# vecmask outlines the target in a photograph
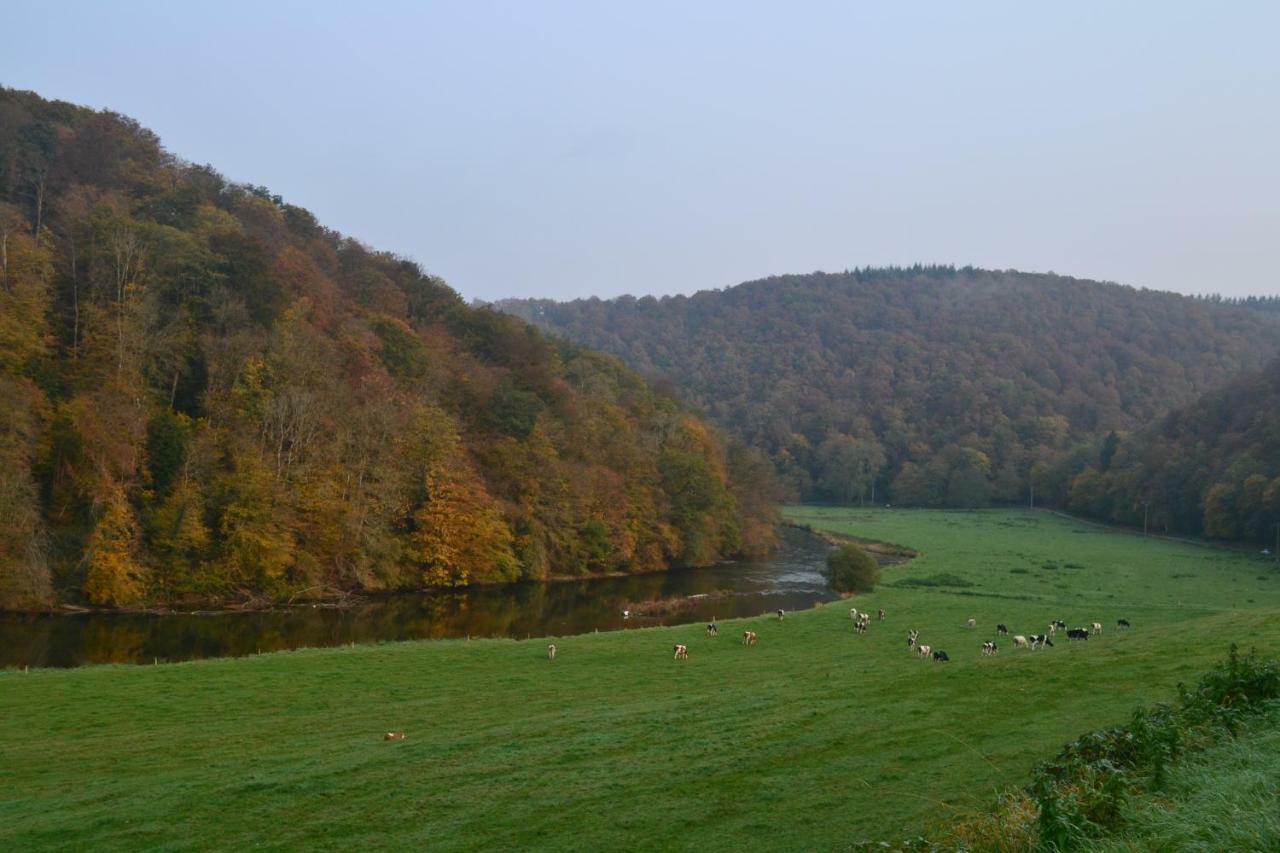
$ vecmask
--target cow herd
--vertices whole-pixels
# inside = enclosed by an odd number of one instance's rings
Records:
[[[1054,620],[1048,624],[1047,633],[1011,635],[1008,627],[1003,623],[996,623],[996,637],[1009,636],[1014,649],[1024,648],[1032,651],[1054,646],[1053,638],[1062,629],[1069,641],[1086,640],[1102,633],[1103,627],[1100,622],[1092,622],[1089,626],[1067,629],[1064,620]],[[930,660],[936,663],[950,662],[948,652],[920,642],[920,630],[912,628],[907,632],[907,649],[914,652],[920,660]],[[850,615],[856,634],[865,634],[871,624],[871,613],[851,608]],[[982,641],[980,653],[984,656],[995,656],[1000,652],[997,640]],[[689,656],[688,644],[674,644],[672,657],[677,660],[687,660]],[[758,637],[755,631],[745,630],[742,635],[742,644],[748,646],[756,645]],[[706,625],[707,637],[718,636],[718,626],[714,621]],[[557,653],[556,644],[550,644],[547,649],[548,659],[554,661]],[[1121,630],[1130,628],[1130,621],[1121,617],[1115,624]],[[977,627],[977,618],[968,618],[965,625],[971,630]],[[877,614],[880,621],[886,619],[886,610],[880,607]],[[776,616],[781,622],[785,617],[785,611],[779,609]]]

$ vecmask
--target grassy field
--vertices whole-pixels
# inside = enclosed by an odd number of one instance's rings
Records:
[[[982,808],[999,788],[1024,782],[1030,767],[1079,732],[1122,720],[1135,704],[1164,698],[1222,657],[1230,641],[1280,654],[1280,571],[1260,558],[1113,533],[1036,512],[867,511],[793,507],[787,516],[824,528],[916,547],[924,556],[886,572],[881,590],[853,601],[861,609],[887,608],[888,619],[855,637],[845,603],[772,619],[722,623],[720,637],[708,640],[698,625],[559,638],[559,660],[547,662],[544,641],[432,641],[307,651],[149,667],[116,666],[0,673],[0,849],[220,848],[327,849],[410,847],[433,849],[837,849],[860,839],[907,836],[959,809]],[[1033,653],[1007,648],[991,660],[978,652],[998,621],[1021,633],[1039,632],[1057,616],[1070,625],[1104,622],[1104,636]],[[944,666],[917,661],[904,650],[909,627],[954,659]],[[759,632],[759,646],[744,649],[735,639],[747,627]],[[689,661],[671,661],[675,641],[689,644]],[[405,730],[404,742],[383,742],[387,730]],[[1135,626],[1123,635],[1112,628],[1119,616]]]
[[[1217,746],[1173,769],[1165,792],[1135,800],[1127,828],[1118,837],[1099,844],[1099,849],[1115,853],[1158,850],[1212,853],[1216,851],[1280,851],[1280,732],[1270,720],[1239,739]]]

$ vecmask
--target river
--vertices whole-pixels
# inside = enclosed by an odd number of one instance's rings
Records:
[[[17,614],[0,612],[0,667],[71,667],[91,664],[168,662],[301,648],[416,639],[460,637],[539,637],[706,621],[805,608],[835,598],[820,573],[830,546],[813,535],[784,527],[781,545],[770,560],[727,562],[711,567],[623,577],[420,592],[361,597],[343,606],[308,605],[244,612],[140,614],[134,613]],[[658,600],[679,606],[665,611],[644,605]],[[623,616],[624,609],[655,611]]]

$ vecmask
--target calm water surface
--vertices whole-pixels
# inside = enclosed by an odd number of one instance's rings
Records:
[[[267,651],[385,641],[455,637],[539,637],[705,621],[807,608],[835,598],[820,575],[829,546],[818,538],[794,529],[784,529],[782,544],[772,559],[761,561],[733,561],[711,567],[629,577],[542,584],[533,583],[452,591],[432,591],[363,598],[345,607],[305,606],[264,611],[209,614],[0,614],[0,666],[67,667],[99,663],[146,663],[253,654]],[[660,616],[622,616],[623,609],[636,602],[700,595],[688,607]]]

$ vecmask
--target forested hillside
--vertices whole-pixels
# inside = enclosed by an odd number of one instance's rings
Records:
[[[448,286],[410,261],[374,250],[320,225],[312,215],[259,187],[232,185],[211,168],[187,164],[164,151],[155,135],[126,118],[0,88],[0,607],[36,607],[59,599],[117,606],[458,584],[706,563],[732,553],[768,549],[774,533],[766,464],[722,437],[611,357],[549,338],[509,315],[468,308]]]
[[[777,277],[686,297],[574,301],[508,300],[498,306],[581,343],[611,351],[650,376],[673,383],[687,399],[750,444],[767,451],[799,497],[842,502],[880,501],[929,506],[973,506],[993,500],[1027,501],[1032,465],[1056,459],[1069,448],[1114,430],[1133,430],[1252,369],[1280,351],[1280,316],[1267,303],[1236,305],[1059,276],[945,267],[914,267]]]
[[[1110,434],[1100,441],[1068,453],[1036,470],[1035,478],[1042,493],[1052,501],[1082,514],[1159,531],[1182,532],[1280,547],[1280,362],[1278,358],[1264,368],[1173,412],[1147,428],[1128,435]]]

